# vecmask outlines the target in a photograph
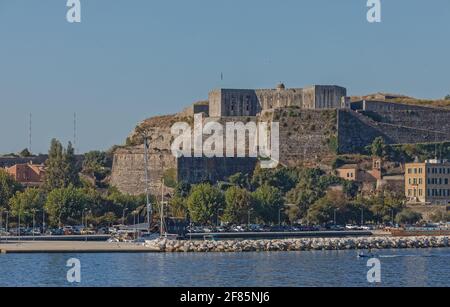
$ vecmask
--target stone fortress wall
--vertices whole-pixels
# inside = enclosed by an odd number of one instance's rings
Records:
[[[316,85],[305,88],[296,88],[286,89],[284,84],[278,84],[276,89],[259,89],[255,90],[249,89],[220,89],[214,90],[209,93],[209,114],[213,117],[236,116],[255,116],[261,113],[261,111],[278,108],[292,107],[296,106],[305,109],[313,109],[340,108],[347,93],[346,89],[342,87],[331,85]]]
[[[280,164],[288,166],[296,165],[329,167],[337,153],[356,153],[366,146],[371,144],[376,137],[381,136],[390,144],[425,143],[439,141],[450,141],[450,110],[380,101],[360,101],[349,104],[345,88],[334,86],[315,86],[302,89],[285,89],[281,83],[276,89],[256,90],[236,90],[222,89],[209,92],[209,105],[204,103],[186,109],[179,114],[148,119],[139,125],[150,131],[149,167],[151,192],[159,196],[161,189],[161,179],[167,170],[175,169],[178,180],[193,183],[205,181],[220,181],[237,172],[251,173],[257,163],[255,158],[183,158],[177,159],[172,154],[170,148],[173,137],[170,132],[171,125],[177,121],[188,121],[192,126],[194,114],[203,113],[205,122],[213,120],[223,124],[229,121],[241,121],[245,123],[249,121],[276,121],[280,123]],[[118,149],[115,153],[111,180],[111,184],[117,186],[121,191],[132,194],[139,194],[145,192],[144,150],[135,131],[130,137],[133,141],[133,145]]]

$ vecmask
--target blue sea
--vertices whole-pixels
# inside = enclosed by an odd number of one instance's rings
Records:
[[[369,269],[366,258],[357,258],[357,251],[319,251],[285,252],[231,253],[214,253],[162,254],[158,253],[138,254],[8,254],[0,255],[0,286],[14,287],[19,286],[68,286],[97,287],[120,286],[154,287],[167,286],[207,287],[216,286],[251,287],[258,286],[271,287],[284,286],[291,287],[314,286],[350,286],[355,287],[400,286],[404,287],[415,286],[450,286],[450,248],[428,249],[386,250],[376,251],[381,264],[381,284],[372,284],[367,281],[367,273]],[[67,278],[67,261],[73,257],[80,260],[80,283],[68,283]]]

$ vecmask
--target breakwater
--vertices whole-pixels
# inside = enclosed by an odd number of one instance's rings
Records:
[[[444,236],[428,237],[424,236],[422,237],[368,237],[346,238],[312,238],[290,239],[271,240],[213,241],[181,241],[161,239],[146,242],[145,245],[154,250],[162,252],[245,252],[268,251],[299,251],[322,250],[358,250],[371,249],[412,248],[436,248],[449,247],[449,236]]]

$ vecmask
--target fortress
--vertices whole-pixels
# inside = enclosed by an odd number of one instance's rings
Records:
[[[142,135],[137,130],[146,131],[149,142],[149,161],[150,189],[153,194],[159,195],[163,186],[162,177],[175,176],[177,180],[192,183],[221,181],[238,172],[252,173],[258,163],[257,158],[175,158],[171,151],[171,144],[174,138],[171,134],[171,126],[176,122],[184,121],[193,124],[193,114],[203,113],[205,122],[217,121],[223,124],[229,121],[247,122],[252,121],[280,122],[280,165],[331,168],[331,164],[337,154],[358,153],[378,136],[382,136],[387,144],[408,144],[450,141],[450,109],[405,104],[380,100],[361,100],[351,102],[344,87],[332,85],[316,85],[304,88],[287,89],[281,82],[273,89],[217,89],[210,92],[208,101],[196,103],[177,114],[150,118],[140,123],[135,131],[127,138],[127,145],[115,150],[111,182],[124,193],[141,194],[145,189],[144,152]]]
[[[337,86],[329,86],[317,85],[305,88],[286,89],[284,84],[280,82],[275,89],[244,90],[240,89],[220,89],[214,90],[209,93],[209,115],[212,117],[237,116],[256,116],[264,110],[277,108],[296,107],[304,109],[313,109],[336,108],[345,107],[347,93],[345,88]]]

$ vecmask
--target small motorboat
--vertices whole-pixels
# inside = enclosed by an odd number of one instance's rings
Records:
[[[358,258],[372,258],[377,256],[375,255],[370,251],[366,254],[363,252],[359,252],[358,254]]]

